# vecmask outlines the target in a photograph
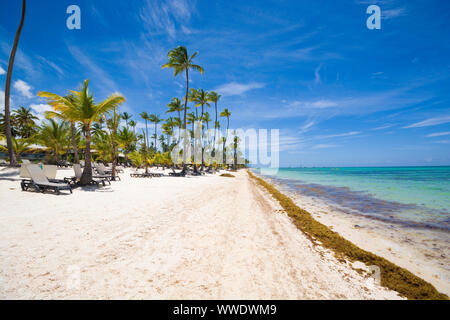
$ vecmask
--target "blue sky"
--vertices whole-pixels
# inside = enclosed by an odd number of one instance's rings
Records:
[[[172,97],[182,97],[185,87],[184,77],[173,78],[172,71],[161,69],[169,50],[179,45],[185,45],[191,53],[199,51],[196,62],[205,68],[205,75],[192,74],[191,87],[218,91],[223,96],[219,103],[219,109],[226,107],[232,112],[231,128],[280,128],[280,162],[282,166],[450,165],[450,2],[445,0],[401,0],[229,1],[172,0],[168,1],[43,0],[28,2],[27,14],[13,75],[12,106],[31,106],[39,115],[47,108],[45,101],[36,96],[37,91],[42,90],[64,94],[69,89],[76,89],[84,79],[89,79],[96,98],[101,99],[116,91],[122,93],[128,100],[121,110],[129,112],[142,124],[137,115],[143,111],[165,115],[166,106]],[[0,97],[4,92],[5,72],[11,46],[20,16],[20,1],[2,1],[0,8]],[[373,3],[379,5],[383,16],[380,30],[368,30],[366,26],[366,8]],[[66,25],[66,8],[73,3],[81,8],[81,30],[67,30]]]

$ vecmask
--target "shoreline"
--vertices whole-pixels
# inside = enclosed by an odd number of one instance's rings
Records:
[[[269,177],[262,177],[292,199],[296,204],[307,211],[318,221],[357,245],[366,250],[382,256],[400,266],[406,268],[415,274],[434,285],[441,292],[450,295],[450,258],[446,253],[448,249],[447,233],[445,230],[425,228],[398,223],[392,220],[386,221],[373,216],[369,216],[351,212],[322,198],[306,195],[299,191],[294,191],[290,185]]]
[[[261,176],[248,171],[250,176],[254,179],[272,195],[277,200],[285,203],[284,208],[295,222],[298,228],[302,231],[308,234],[314,239],[318,239],[320,243],[332,249],[338,255],[343,255],[352,259],[371,261],[371,263],[378,261],[382,267],[382,285],[400,292],[411,299],[427,299],[427,297],[433,299],[449,299],[446,295],[438,292],[434,286],[423,279],[400,267],[385,259],[383,255],[377,256],[371,252],[362,250],[358,246],[362,244],[362,238],[355,237],[355,228],[350,233],[348,228],[342,228],[338,231],[334,230],[336,224],[330,223],[329,219],[326,224],[324,219],[316,219],[322,217],[318,214],[314,215],[298,207],[300,200],[294,201],[292,195],[287,196],[280,192],[273,186],[274,181],[268,182]],[[423,290],[416,291],[416,287],[423,286]],[[321,210],[322,216],[329,213]],[[383,280],[383,276],[394,282]],[[439,287],[444,288],[446,282]],[[341,243],[337,246],[335,242]],[[325,243],[320,241],[325,239]],[[341,234],[345,233],[345,237]],[[391,271],[383,271],[383,269]],[[394,274],[391,270],[395,270]],[[355,242],[356,247],[352,242]],[[350,238],[352,243],[348,240]]]

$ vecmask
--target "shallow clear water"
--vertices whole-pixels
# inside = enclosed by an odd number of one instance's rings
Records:
[[[412,225],[450,230],[450,167],[346,167],[342,168],[281,168],[276,175],[270,177],[288,186],[292,191],[311,196],[319,197],[343,208],[350,212],[383,220],[388,220]]]

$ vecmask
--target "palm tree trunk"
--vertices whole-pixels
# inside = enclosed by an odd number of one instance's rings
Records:
[[[155,150],[157,153],[157,124],[155,121]]]
[[[187,83],[185,100],[184,117],[184,125],[183,125],[185,132],[186,130],[186,125],[187,109],[187,105],[189,90],[189,83],[188,68],[186,68],[186,83]],[[184,139],[183,161],[183,168],[182,172],[185,172],[187,168],[186,167],[186,152],[186,139]]]
[[[89,126],[86,130],[85,135],[86,142],[85,155],[85,165],[80,182],[83,185],[89,185],[92,180],[92,169],[91,158],[92,160],[90,147],[91,141],[91,135],[90,128]]]
[[[72,140],[74,155],[74,163],[78,164],[79,163],[79,159],[77,145],[75,133],[75,125],[72,121],[71,123],[71,132]]]
[[[10,107],[10,89],[13,67],[16,53],[22,29],[24,23],[26,8],[26,0],[22,0],[22,11],[21,20],[15,36],[9,61],[7,74],[5,86],[5,127],[7,144],[8,152],[10,160],[10,166],[17,166],[18,164],[13,148],[11,128]]]
[[[112,151],[112,175],[113,179],[115,179],[116,173],[116,165],[117,161],[116,152],[116,145],[114,137],[114,135],[111,131],[111,135]]]
[[[146,132],[146,146],[147,150],[149,146],[148,136],[148,133],[147,120],[145,120]]]
[[[214,130],[215,128],[214,133],[214,145],[213,149],[215,149],[216,134],[217,130],[216,125],[218,117],[217,108],[217,102],[215,102],[215,115]]]

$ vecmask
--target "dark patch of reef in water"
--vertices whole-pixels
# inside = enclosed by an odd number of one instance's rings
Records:
[[[397,224],[404,227],[419,228],[438,230],[450,232],[450,219],[446,218],[441,220],[437,219],[421,222],[408,219],[401,215],[401,212],[413,211],[418,212],[425,218],[429,219],[433,215],[427,214],[433,210],[414,204],[406,204],[398,202],[379,199],[361,191],[354,191],[346,187],[329,186],[310,183],[301,184],[296,180],[283,179],[283,181],[293,192],[297,192],[303,195],[315,197],[326,200],[326,202],[334,204],[347,213],[353,214],[375,220]],[[441,216],[446,217],[447,213],[442,212]]]
[[[364,250],[355,245],[313,218],[310,213],[298,207],[291,199],[280,192],[267,182],[248,171],[249,176],[268,191],[280,204],[299,229],[314,243],[320,241],[321,245],[333,251],[338,260],[346,258],[353,262],[360,261],[369,266],[374,265],[379,266],[381,273],[381,285],[391,290],[397,291],[401,295],[412,300],[449,300],[448,296],[437,291],[433,285],[418,277],[409,271],[396,265],[389,261],[370,252]]]

